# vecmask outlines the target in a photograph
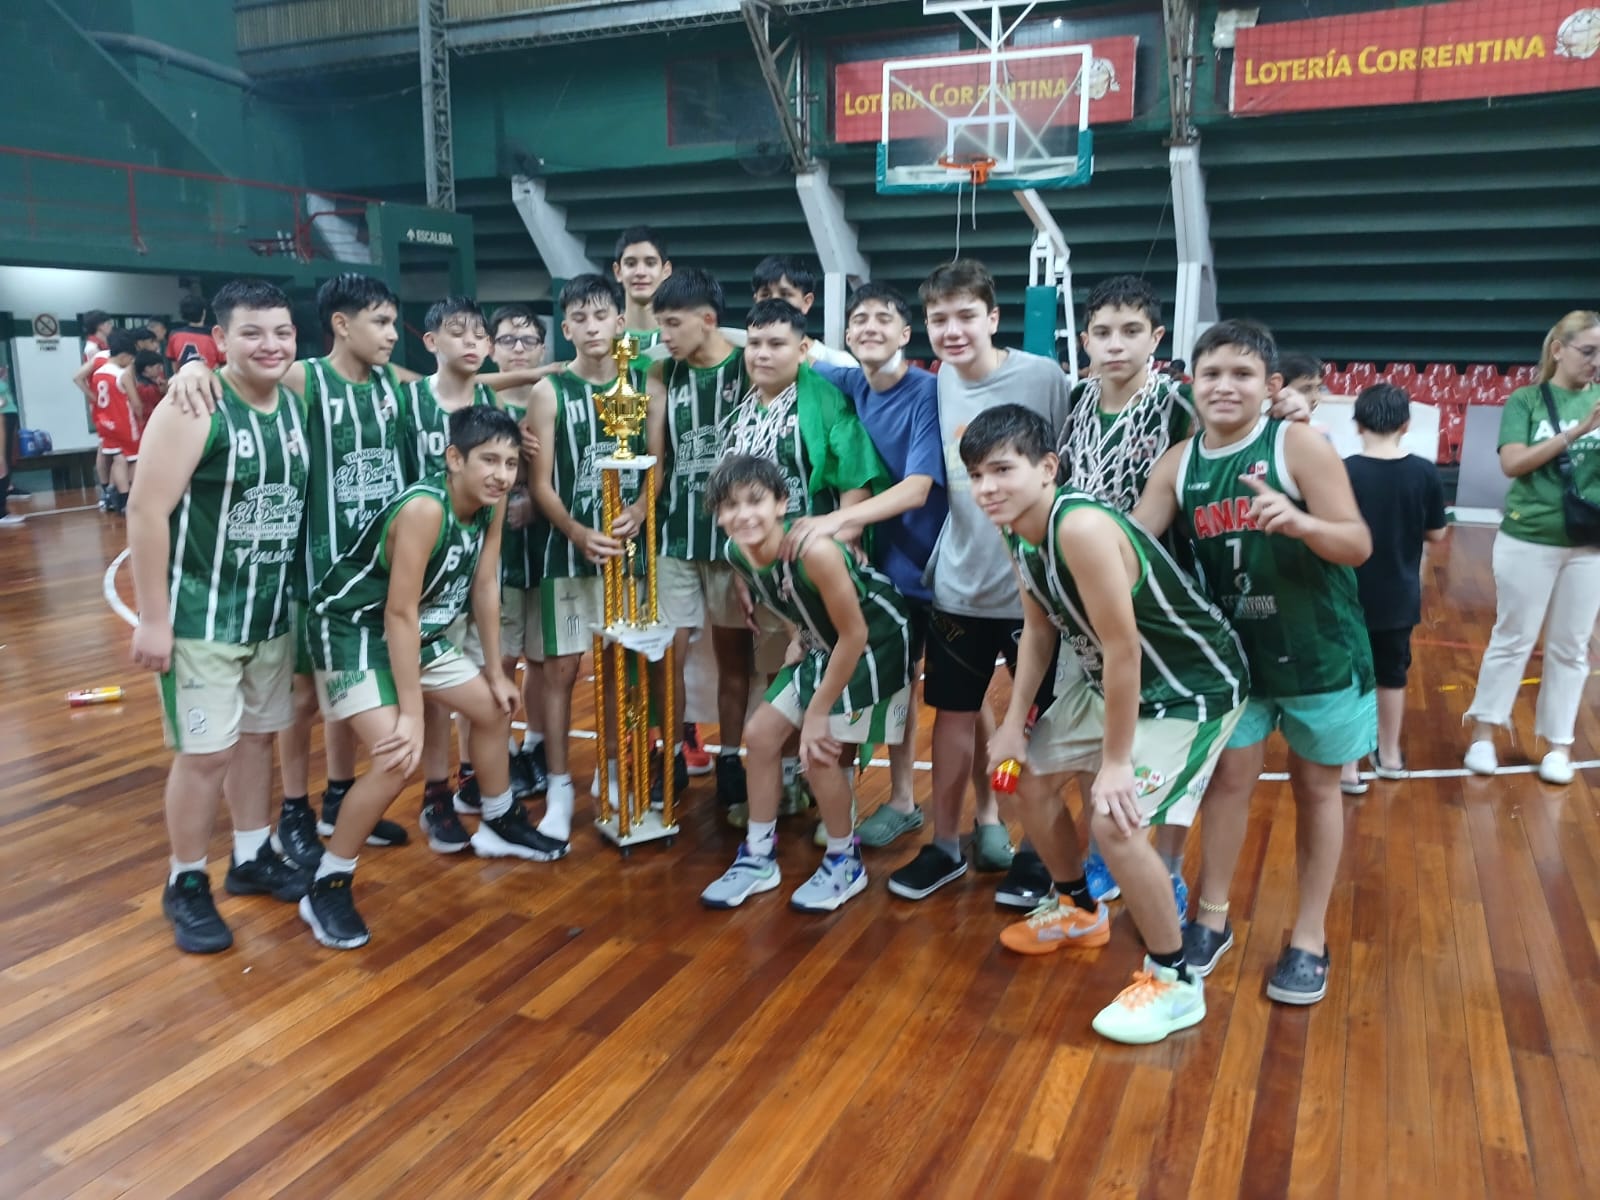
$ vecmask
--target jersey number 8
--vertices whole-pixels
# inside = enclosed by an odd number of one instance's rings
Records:
[[[236,454],[241,458],[254,458],[256,451],[253,435],[248,430],[238,430],[235,436]]]

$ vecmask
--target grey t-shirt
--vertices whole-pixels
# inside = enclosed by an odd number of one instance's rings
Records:
[[[981,382],[969,383],[948,365],[937,372],[939,417],[945,452],[949,514],[933,558],[933,603],[936,608],[958,615],[1020,620],[1022,610],[1011,558],[1001,532],[972,500],[970,480],[959,453],[959,440],[969,422],[983,410],[1005,403],[1019,403],[1045,416],[1058,438],[1070,413],[1070,380],[1054,360],[1016,350],[1006,351],[998,368]]]

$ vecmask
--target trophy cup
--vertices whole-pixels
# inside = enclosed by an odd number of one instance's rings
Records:
[[[635,453],[631,442],[645,426],[649,398],[631,384],[629,368],[638,351],[637,340],[626,335],[614,340],[612,356],[619,370],[616,383],[593,397],[605,435],[616,440],[612,454],[596,463],[602,481],[602,528],[609,537],[623,509],[622,474],[641,473],[645,513],[642,549],[636,535],[624,539],[624,554],[606,560],[603,565],[603,624],[594,629],[593,651],[600,793],[597,829],[627,855],[632,845],[663,838],[670,845],[677,832],[671,732],[678,728],[674,687],[673,630],[659,622],[657,572],[656,457]],[[661,661],[664,686],[660,718],[662,733],[662,810],[653,812],[649,804],[651,762],[650,667]],[[606,746],[610,734],[617,747],[618,805],[612,808]],[[635,563],[642,554],[644,566],[644,594],[642,605]]]

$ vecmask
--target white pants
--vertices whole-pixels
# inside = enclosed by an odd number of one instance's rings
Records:
[[[1600,610],[1600,548],[1545,546],[1501,534],[1495,538],[1492,560],[1497,597],[1497,619],[1481,665],[1475,694],[1467,718],[1506,728],[1530,654],[1545,626],[1544,662],[1536,709],[1535,733],[1554,745],[1570,745],[1584,688],[1590,674],[1589,644]]]

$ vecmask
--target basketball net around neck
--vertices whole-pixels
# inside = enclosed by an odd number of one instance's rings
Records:
[[[1101,381],[1094,376],[1085,381],[1069,416],[1060,452],[1069,486],[1109,503],[1122,512],[1130,512],[1140,495],[1154,464],[1169,447],[1172,408],[1176,386],[1150,367],[1146,382],[1103,430],[1100,419]]]
[[[769,404],[762,406],[759,390],[753,388],[742,401],[732,426],[730,444],[725,453],[746,454],[778,462],[778,445],[792,427],[790,419],[797,400],[797,385],[791,384]]]

